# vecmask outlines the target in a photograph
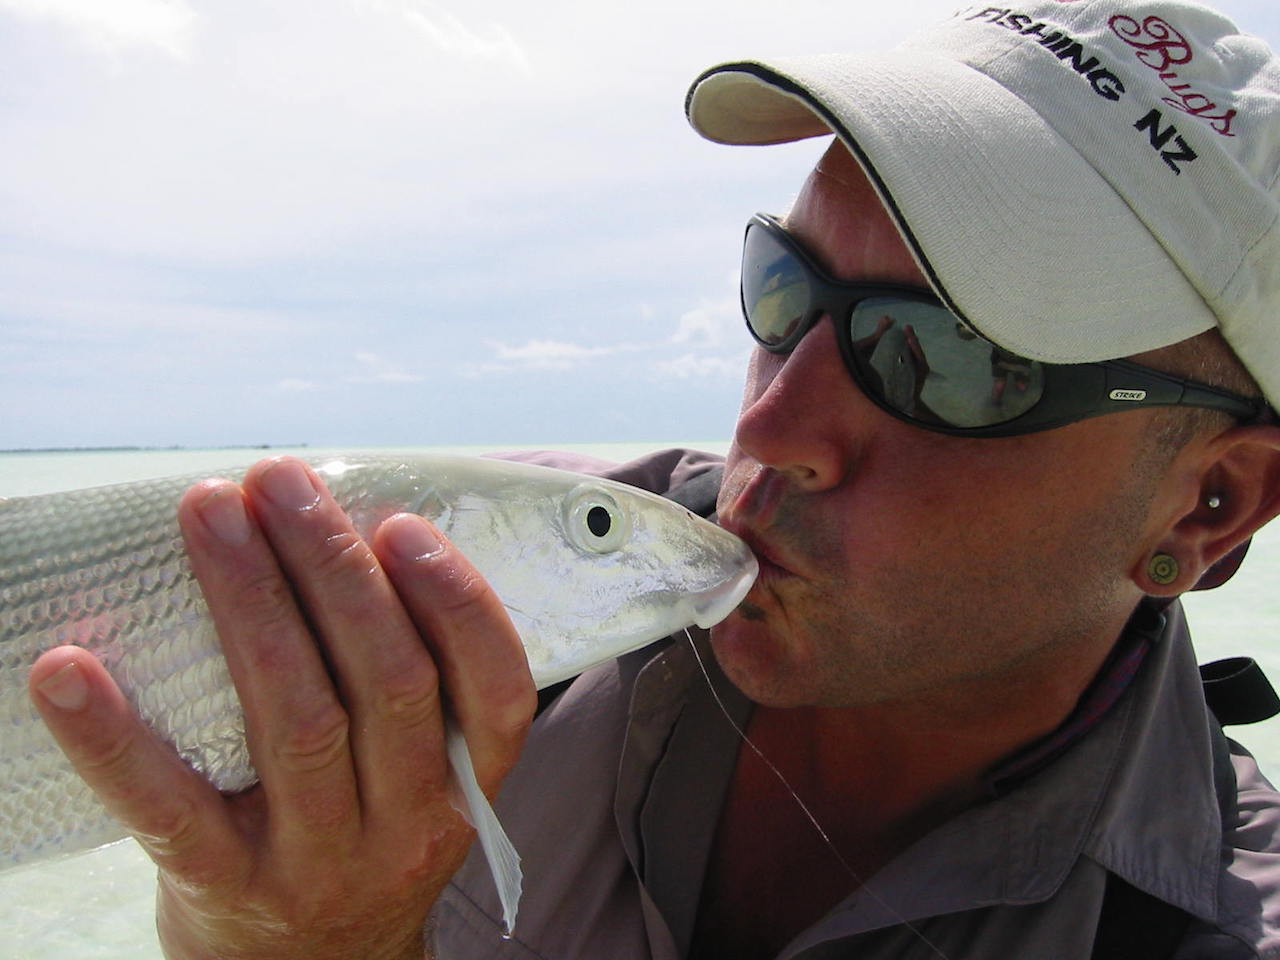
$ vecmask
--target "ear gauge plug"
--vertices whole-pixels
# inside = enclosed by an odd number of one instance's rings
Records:
[[[1166,586],[1172,583],[1179,577],[1179,565],[1173,556],[1162,553],[1156,553],[1148,564],[1148,574],[1152,581],[1162,586]]]

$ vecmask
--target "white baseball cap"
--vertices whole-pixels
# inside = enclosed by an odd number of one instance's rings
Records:
[[[1032,0],[1013,7],[972,5],[885,54],[842,54],[724,64],[705,72],[691,87],[685,108],[692,125],[708,139],[735,144],[766,144],[836,133],[860,160],[940,298],[974,330],[1010,351],[1047,362],[1070,363],[1123,357],[1175,343],[1216,326],[1274,404],[1280,400],[1280,64],[1262,40],[1242,34],[1221,13],[1185,0]]]

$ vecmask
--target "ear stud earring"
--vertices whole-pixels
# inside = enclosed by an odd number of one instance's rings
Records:
[[[1221,497],[1215,494],[1208,497],[1206,504],[1209,509],[1218,509],[1222,503]]]
[[[1152,581],[1162,586],[1166,586],[1172,583],[1179,577],[1179,565],[1173,556],[1162,553],[1156,553],[1148,564],[1148,574]]]

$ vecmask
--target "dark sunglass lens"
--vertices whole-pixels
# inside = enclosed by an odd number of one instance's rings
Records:
[[[1044,374],[1040,363],[1008,353],[970,332],[951,312],[931,303],[893,298],[877,298],[859,302],[849,319],[854,361],[863,377],[887,405],[916,420],[962,428],[989,426],[1014,420],[1037,404],[1043,394]]]
[[[803,321],[809,309],[810,292],[807,274],[803,266],[785,246],[761,227],[753,226],[747,232],[744,246],[741,279],[742,303],[747,322],[755,337],[767,345],[776,345],[785,341]]]

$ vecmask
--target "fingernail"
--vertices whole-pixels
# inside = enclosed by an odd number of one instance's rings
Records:
[[[81,711],[88,703],[89,688],[79,667],[75,662],[70,662],[39,684],[37,688],[41,695],[60,709],[70,712]]]
[[[218,489],[208,495],[199,503],[199,512],[206,525],[218,539],[231,546],[240,546],[247,542],[250,536],[250,527],[242,498],[238,489],[230,485]]]
[[[271,501],[284,509],[301,510],[316,506],[320,498],[308,472],[300,463],[290,460],[281,460],[270,467],[262,477],[261,481],[263,489]]]
[[[387,538],[390,548],[400,559],[416,561],[425,559],[439,552],[443,546],[442,542],[428,522],[411,514],[400,514],[388,520]]]

